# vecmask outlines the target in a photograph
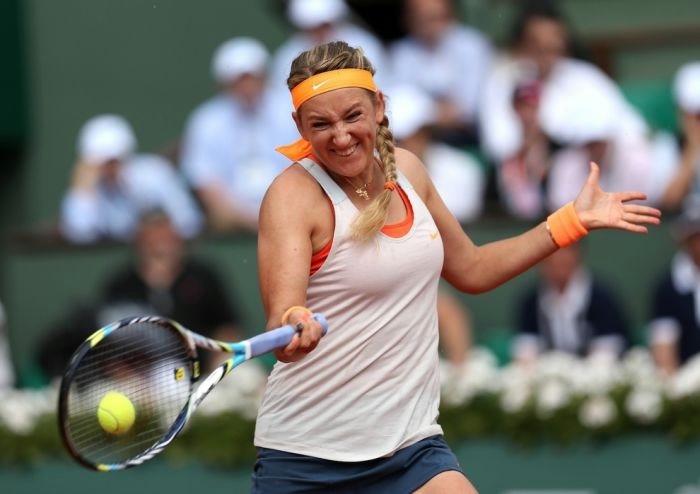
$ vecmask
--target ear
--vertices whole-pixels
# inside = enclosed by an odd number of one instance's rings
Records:
[[[291,116],[295,123],[297,129],[300,135],[305,138],[302,128],[301,118],[298,114],[297,112],[292,112]]]
[[[385,101],[384,94],[378,89],[375,94],[375,120],[377,124],[381,124],[384,119],[385,115]]]

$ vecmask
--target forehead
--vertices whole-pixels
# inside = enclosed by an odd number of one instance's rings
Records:
[[[305,116],[319,116],[342,113],[354,108],[371,106],[373,103],[372,93],[365,89],[359,88],[340,88],[320,94],[311,98],[302,105],[300,109],[300,113]]]

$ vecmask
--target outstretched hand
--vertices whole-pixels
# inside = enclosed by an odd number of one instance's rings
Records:
[[[599,185],[600,168],[596,163],[591,162],[589,175],[586,182],[574,202],[574,207],[581,222],[588,230],[607,228],[623,230],[640,233],[647,233],[647,225],[656,225],[660,223],[661,212],[657,208],[629,202],[633,201],[642,201],[646,199],[646,195],[639,191],[615,192],[606,192]]]

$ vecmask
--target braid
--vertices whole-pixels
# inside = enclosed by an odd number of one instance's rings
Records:
[[[382,228],[386,221],[388,211],[392,196],[392,191],[384,189],[380,195],[375,198],[358,216],[353,223],[352,228],[352,236],[354,240],[361,242],[366,241]],[[377,131],[377,148],[385,175],[385,180],[392,183],[396,182],[397,176],[394,149],[393,135],[389,127],[389,120],[385,115]]]

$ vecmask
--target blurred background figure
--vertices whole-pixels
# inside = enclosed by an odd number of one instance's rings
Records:
[[[80,130],[77,146],[78,158],[74,167],[71,183],[62,200],[60,223],[60,231],[67,240],[77,243],[85,243],[103,240],[129,241],[133,235],[140,216],[144,211],[157,207],[167,211],[181,235],[190,238],[198,234],[202,226],[202,218],[198,206],[173,164],[159,155],[136,152],[137,141],[129,123],[119,115],[106,114],[96,116],[87,121]]]
[[[588,80],[581,74],[576,82],[581,86],[574,89],[563,85],[549,88],[549,95],[555,101],[547,104],[543,101],[540,114],[543,131],[560,148],[551,153],[548,176],[546,207],[548,212],[554,211],[576,197],[576,186],[581,186],[585,181],[589,171],[589,164],[592,160],[600,166],[600,185],[607,190],[638,190],[647,193],[647,202],[656,204],[663,188],[658,177],[664,173],[661,167],[667,165],[656,161],[653,146],[645,127],[634,131],[621,122],[620,106],[616,101],[617,97],[611,97],[600,84],[596,76]]]
[[[16,383],[14,370],[14,366],[10,349],[9,338],[7,328],[7,319],[4,307],[0,301],[0,389],[14,387]]]
[[[515,157],[521,152],[526,131],[513,103],[513,95],[522,81],[538,81],[540,85],[537,121],[543,133],[558,146],[576,148],[578,155],[585,157],[583,172],[577,169],[575,175],[567,175],[575,166],[563,173],[563,181],[569,185],[564,189],[549,183],[548,190],[557,195],[549,198],[547,206],[550,210],[570,195],[567,188],[581,185],[579,173],[587,174],[589,157],[605,158],[601,164],[602,180],[606,178],[605,162],[615,164],[608,166],[608,177],[605,185],[616,188],[617,184],[627,185],[630,180],[640,180],[656,172],[651,167],[653,153],[647,139],[649,130],[641,114],[629,104],[615,82],[593,64],[577,57],[571,29],[559,9],[558,3],[546,0],[528,0],[520,3],[510,35],[509,45],[493,65],[486,79],[480,112],[481,143],[485,152],[497,165]],[[592,136],[601,141],[614,141],[614,145],[590,146],[581,153],[582,146],[591,142]],[[653,196],[651,185],[643,184],[642,190]],[[567,161],[575,161],[570,155],[565,155]],[[632,177],[626,173],[631,169],[635,170]],[[589,109],[597,111],[589,115]]]
[[[437,189],[447,206],[462,224],[476,220],[482,210],[485,185],[485,178],[481,164],[466,152],[434,139],[431,129],[437,118],[438,106],[426,92],[414,86],[405,84],[392,87],[387,94],[387,111],[397,146],[407,149],[421,158]],[[467,309],[459,300],[448,286],[442,286],[438,296],[438,313],[441,351],[444,357],[454,368],[459,368],[467,359],[472,345],[473,333],[471,317]]]
[[[435,137],[460,147],[478,145],[476,117],[484,79],[493,57],[491,42],[482,32],[459,21],[456,14],[454,0],[404,0],[402,4],[402,21],[406,34],[390,44],[388,49],[391,72],[396,82],[413,84],[426,91],[437,104],[437,112],[434,127]]]
[[[130,262],[116,270],[107,278],[100,310],[100,318],[108,322],[123,317],[142,314],[154,314],[173,319],[205,336],[228,341],[236,341],[243,338],[244,333],[241,327],[240,310],[235,306],[236,297],[229,293],[216,267],[196,258],[190,254],[187,243],[177,231],[170,219],[163,211],[153,210],[142,216],[133,245],[133,255]]]
[[[582,357],[602,356],[615,360],[628,348],[630,341],[628,322],[623,307],[616,291],[587,267],[583,258],[581,243],[561,249],[539,263],[537,268],[538,278],[536,284],[524,292],[518,306],[516,324],[517,334],[513,337],[512,360],[526,365],[532,363],[544,352],[559,351]]]
[[[360,47],[376,69],[375,80],[380,88],[387,87],[392,78],[387,62],[386,50],[380,39],[372,32],[357,22],[345,0],[288,0],[286,13],[288,21],[296,31],[273,51],[270,77],[273,82],[276,98],[279,104],[278,111],[292,123],[291,114],[293,110],[286,83],[291,63],[297,55],[315,45],[334,40],[342,40],[353,46]],[[294,140],[290,141],[282,141],[273,145],[285,144]]]
[[[678,211],[687,200],[694,203],[700,200],[700,177],[698,173],[700,169],[700,61],[692,61],[684,64],[676,72],[673,81],[673,94],[678,116],[680,130],[679,143],[673,143],[673,156],[675,166],[660,201],[660,206],[667,211]]]
[[[403,147],[414,153],[423,161],[436,187],[447,206],[461,223],[468,223],[477,220],[483,210],[486,179],[484,169],[480,162],[467,152],[438,140],[434,136],[436,122],[439,118],[439,104],[432,99],[427,92],[414,85],[408,83],[393,86],[387,93],[387,111],[390,121],[391,128],[398,146]]]
[[[238,229],[257,231],[258,211],[263,195],[274,178],[288,163],[285,158],[273,150],[276,143],[291,141],[298,136],[291,117],[273,103],[267,81],[269,53],[263,42],[251,37],[236,37],[223,42],[214,53],[212,61],[212,75],[219,88],[218,93],[198,106],[189,117],[185,128],[180,165],[192,189],[203,206],[209,227],[218,231],[228,231]]]
[[[659,370],[667,376],[674,374],[687,360],[700,352],[700,302],[697,298],[700,294],[700,202],[689,203],[675,220],[671,231],[677,246],[677,251],[669,265],[652,288],[652,308],[648,330],[649,344]]]
[[[538,120],[541,91],[541,82],[535,79],[525,79],[516,86],[512,95],[512,105],[522,132],[522,140],[515,153],[498,164],[495,169],[498,194],[502,205],[508,214],[519,219],[532,220],[540,218],[545,214],[549,171],[552,148],[552,143],[542,130]]]
[[[244,336],[236,295],[226,288],[217,267],[197,258],[190,251],[188,244],[164,211],[156,209],[144,213],[139,220],[129,261],[108,274],[102,288],[97,289],[98,299],[91,303],[84,302],[72,308],[46,331],[37,348],[37,360],[47,380],[61,375],[70,356],[80,343],[96,329],[120,318],[153,315],[171,318],[194,331],[209,337],[230,341],[241,340]],[[210,361],[207,352],[202,352],[203,362],[209,367],[218,361]]]

